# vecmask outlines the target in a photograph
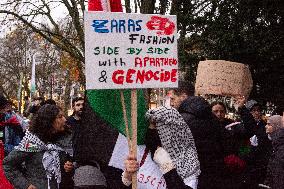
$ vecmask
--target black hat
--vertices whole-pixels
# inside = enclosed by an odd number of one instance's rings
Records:
[[[8,103],[9,105],[9,101],[2,95],[0,95],[0,109],[3,109]]]

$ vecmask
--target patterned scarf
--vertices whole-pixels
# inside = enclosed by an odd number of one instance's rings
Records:
[[[57,182],[58,186],[61,181],[60,161],[59,156],[59,151],[63,151],[63,149],[59,147],[54,144],[46,144],[42,141],[35,135],[31,133],[28,131],[26,131],[25,135],[20,144],[14,148],[17,150],[25,152],[39,152],[44,151],[43,159],[42,160],[43,166],[46,172],[46,174],[48,181],[48,189],[50,189],[50,185],[49,183],[53,175],[54,175],[55,178]]]
[[[163,107],[163,106],[156,109],[151,109],[146,113],[146,117],[151,121],[155,122],[163,148],[169,153],[171,158],[175,164],[176,168],[177,168],[177,172],[182,178],[185,182],[192,179],[196,179],[200,173],[200,164],[198,160],[197,153],[193,137],[190,129],[181,116],[177,110],[171,107]]]

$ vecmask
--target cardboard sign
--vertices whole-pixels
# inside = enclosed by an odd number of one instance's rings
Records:
[[[196,82],[195,86],[196,94],[211,94],[227,96],[235,96],[240,95],[248,97],[252,89],[253,83],[250,71],[248,66],[240,63],[221,60],[208,60],[204,61],[201,61],[198,66],[197,73]]]
[[[153,15],[139,14],[113,13],[109,12],[85,12],[85,57],[86,89],[112,89],[135,88],[153,88],[174,87],[178,87],[178,70],[177,47],[177,33],[176,16]]]

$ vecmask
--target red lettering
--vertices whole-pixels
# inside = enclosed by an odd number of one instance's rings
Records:
[[[164,65],[168,65],[168,58],[164,58]]]
[[[171,64],[176,65],[177,65],[177,60],[175,59],[173,59],[173,63]]]
[[[139,71],[141,70],[138,70],[136,80],[136,82],[137,84],[140,79],[140,83],[143,84],[144,80],[145,70]]]
[[[156,183],[152,183],[157,179],[155,178],[153,178],[152,182],[151,180],[151,185],[154,186],[155,184]]]
[[[172,58],[169,58],[169,65],[172,66]]]
[[[151,66],[155,66],[155,58],[150,58],[150,64]]]
[[[112,81],[117,84],[121,84],[122,86],[124,79],[124,75],[123,77],[124,71],[122,70],[117,70],[113,72],[112,77]]]
[[[176,82],[177,80],[176,75],[177,77],[177,69],[172,69],[171,76],[171,80],[172,82]]]
[[[156,67],[160,67],[160,61],[159,63],[160,58],[156,58]]]
[[[159,75],[159,71],[155,71],[157,72],[154,72],[153,76],[155,80],[159,80],[158,73]]]
[[[164,78],[164,73],[163,72],[164,70],[162,68],[160,76],[160,81],[163,82]]]
[[[149,182],[151,177],[152,176],[148,176],[146,181],[144,182],[145,184]]]
[[[165,76],[164,81],[166,81],[170,80],[171,76],[171,73],[169,71],[165,71],[165,75],[164,78]]]
[[[138,180],[138,182],[143,183],[144,175],[145,174],[140,174]]]
[[[150,70],[146,72],[145,79],[148,81],[150,81],[153,76],[153,72]]]
[[[149,57],[144,57],[144,67],[146,67],[147,63],[148,60],[149,62]]]
[[[138,64],[141,68],[143,66],[142,63],[142,62],[141,58],[137,57],[135,59],[135,66],[136,68]]]
[[[131,79],[133,74],[136,72],[134,69],[130,69],[127,71],[126,78],[126,82],[129,83],[133,83],[133,80]]]

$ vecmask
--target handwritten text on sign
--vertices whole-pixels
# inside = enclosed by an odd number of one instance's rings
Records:
[[[102,12],[85,12],[85,40],[86,44],[85,48],[86,66],[86,85],[87,89],[108,89],[131,88],[140,88],[177,87],[178,79],[177,41],[176,31],[177,29],[175,16],[170,16],[133,14]]]

